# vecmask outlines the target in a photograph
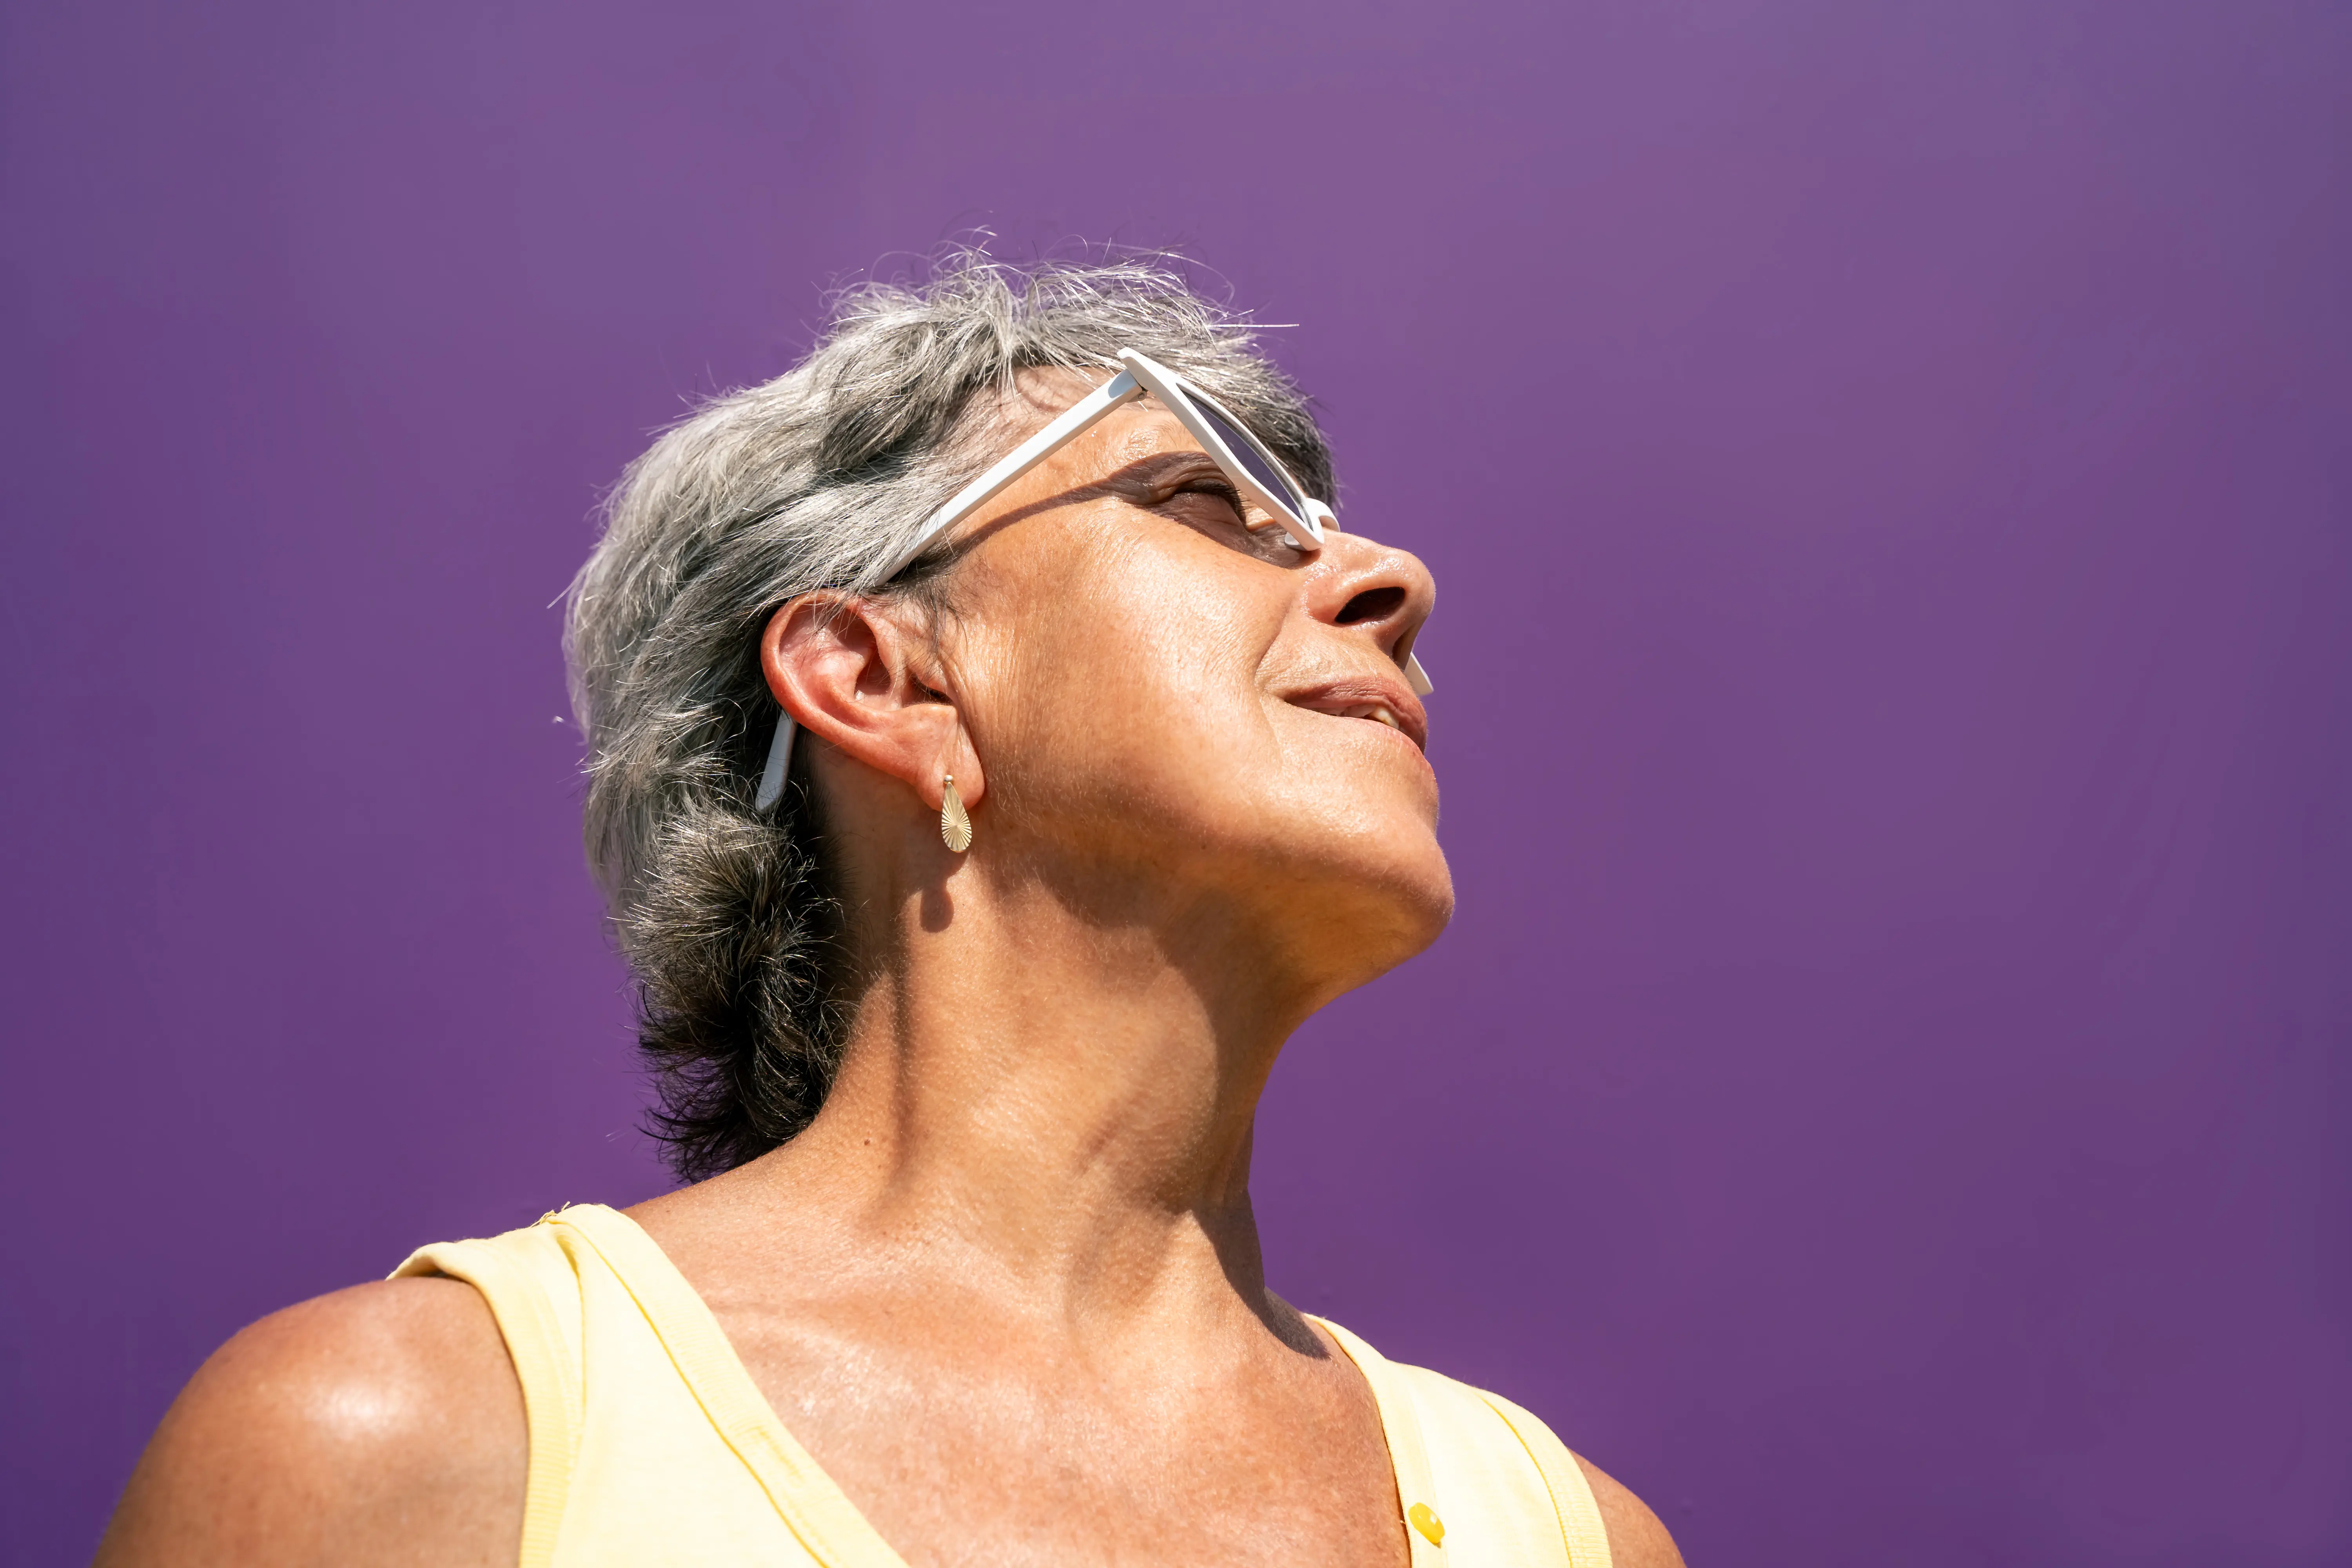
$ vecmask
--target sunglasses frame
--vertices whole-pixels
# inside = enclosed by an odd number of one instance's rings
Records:
[[[1132,349],[1118,353],[1118,374],[1065,411],[961,489],[929,517],[923,529],[879,576],[883,583],[894,578],[948,531],[1111,413],[1147,395],[1157,398],[1234,485],[1271,520],[1255,531],[1282,530],[1303,553],[1321,549],[1324,527],[1337,520],[1328,505],[1308,496],[1276,455],[1223,405],[1176,374]],[[782,710],[754,802],[757,811],[771,811],[782,797],[798,724]],[[1287,497],[1270,491],[1217,428],[1220,422],[1250,445],[1255,457],[1292,492]],[[1418,695],[1427,695],[1433,687],[1416,658],[1409,651],[1402,661],[1409,684]]]

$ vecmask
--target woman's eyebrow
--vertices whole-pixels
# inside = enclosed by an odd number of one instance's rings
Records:
[[[1208,472],[1222,476],[1223,470],[1207,453],[1195,449],[1175,449],[1136,459],[1097,481],[1097,488],[1119,492],[1160,490]]]

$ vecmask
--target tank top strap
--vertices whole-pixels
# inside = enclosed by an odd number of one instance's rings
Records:
[[[625,1289],[667,1352],[677,1373],[720,1436],[751,1473],[791,1532],[813,1558],[831,1568],[906,1568],[902,1560],[776,1416],[705,1302],[648,1234],[625,1215],[599,1204],[570,1206],[545,1222],[554,1228],[567,1228],[586,1244]]]
[[[488,1239],[443,1242],[417,1249],[390,1276],[394,1279],[445,1276],[471,1285],[492,1311],[521,1387],[529,1441],[526,1500],[519,1568],[546,1568],[553,1560],[557,1535],[569,1489],[583,1418],[576,1330],[568,1337],[544,1274],[552,1271],[567,1281],[572,1278],[568,1259],[542,1226]]]
[[[1356,1365],[1371,1389],[1382,1425],[1406,1525],[1412,1568],[1443,1568],[1446,1559],[1443,1543],[1444,1529],[1422,1429],[1411,1392],[1380,1352],[1345,1328],[1322,1318],[1309,1316],[1309,1320],[1325,1331]]]
[[[1513,1431],[1536,1464],[1551,1496],[1572,1568],[1611,1568],[1612,1553],[1606,1528],[1590,1485],[1574,1457],[1547,1425],[1530,1413],[1497,1394],[1479,1390],[1478,1394]]]

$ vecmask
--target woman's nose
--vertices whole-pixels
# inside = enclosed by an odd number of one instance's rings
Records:
[[[1308,602],[1309,612],[1329,624],[1367,637],[1391,659],[1402,666],[1412,650],[1412,642],[1434,603],[1434,581],[1425,565],[1411,552],[1335,531],[1326,531],[1325,546],[1316,558]]]

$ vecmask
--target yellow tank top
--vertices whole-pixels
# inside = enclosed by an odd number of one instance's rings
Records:
[[[490,1306],[520,1379],[530,1440],[521,1568],[755,1563],[790,1568],[906,1568],[903,1562],[780,1422],[700,1299],[642,1228],[614,1209],[578,1205],[500,1237],[438,1244],[415,1252],[393,1277],[442,1274],[473,1284]],[[1391,1363],[1344,1329],[1323,1323],[1368,1379],[1380,1411],[1407,1521],[1412,1568],[1608,1568],[1611,1552],[1592,1496],[1575,1460],[1542,1422],[1508,1402],[1423,1369]]]

